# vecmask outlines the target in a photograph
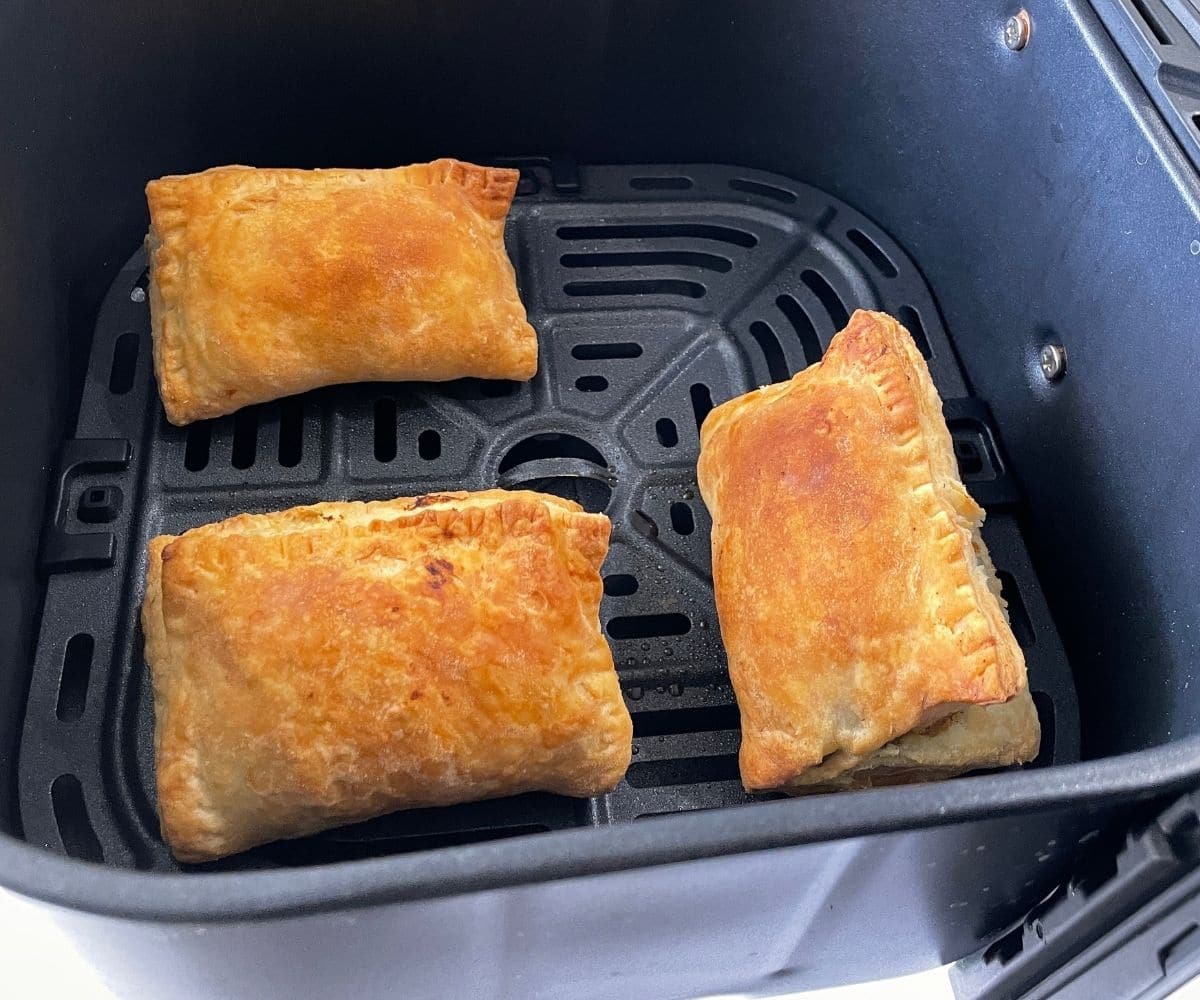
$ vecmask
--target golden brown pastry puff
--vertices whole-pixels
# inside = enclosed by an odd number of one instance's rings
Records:
[[[155,369],[167,417],[174,425],[229,413],[243,406],[330,384],[382,380],[446,380],[463,376],[528,380],[537,369],[537,337],[526,318],[503,242],[504,224],[519,177],[517,170],[482,167],[447,159],[392,169],[258,169],[235,165],[151,181],[146,188],[151,224],[147,240]]]
[[[141,615],[154,691],[158,806],[164,838],[179,860],[198,862],[403,808],[440,805],[538,790],[583,797],[603,793],[617,785],[630,762],[632,728],[598,616],[602,587],[599,569],[608,548],[609,519],[551,495],[493,490],[367,503],[334,502],[260,515],[243,515],[150,542],[147,592]]]
[[[741,774],[748,790],[854,785],[854,771],[865,784],[915,747],[905,778],[939,774],[1029,759],[1037,752],[1037,720],[1027,696],[981,728],[978,715],[961,717],[946,744],[936,744],[937,722],[970,706],[1002,705],[1026,689],[1025,661],[1006,620],[994,574],[978,531],[984,513],[961,484],[936,388],[907,331],[888,315],[858,311],[831,343],[824,359],[791,379],[750,393],[714,409],[702,426],[698,484],[712,516],[713,577],[721,630],[742,718]],[[995,719],[1016,729],[1016,739],[972,740]],[[881,748],[907,733],[913,736],[880,754]]]

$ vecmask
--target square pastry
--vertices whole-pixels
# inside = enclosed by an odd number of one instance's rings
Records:
[[[233,165],[149,182],[146,190],[151,222],[147,241],[155,369],[167,418],[176,425],[229,413],[241,407],[330,384],[364,381],[443,380],[465,377],[529,380],[537,369],[537,335],[527,320],[504,244],[504,226],[519,176],[518,171],[443,160],[392,169],[259,169]]]
[[[599,569],[607,551],[610,521],[551,495],[494,490],[368,503],[333,502],[260,515],[244,515],[151,541],[142,620],[154,695],[158,808],[165,840],[181,861],[201,861],[408,807],[441,805],[537,790],[575,796],[599,795],[617,784],[631,760],[631,722],[598,618],[602,587]]]

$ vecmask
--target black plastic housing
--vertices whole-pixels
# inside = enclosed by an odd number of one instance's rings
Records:
[[[185,10],[123,2],[16,6],[0,35],[0,86],[11,141],[0,150],[0,461],[5,469],[0,533],[0,879],[53,904],[110,976],[147,995],[294,995],[324,983],[365,995],[660,995],[793,989],[904,972],[964,956],[1012,924],[1061,880],[1079,849],[1200,779],[1199,565],[1191,535],[1200,480],[1200,412],[1195,393],[1200,305],[1200,186],[1194,169],[1087,3],[1030,3],[1031,43],[1016,53],[1002,43],[1006,4],[555,3],[191,5]],[[251,463],[235,475],[236,423],[212,430],[209,461],[227,477],[198,490],[163,479],[187,438],[162,426],[147,376],[140,263],[125,264],[147,225],[141,187],[149,177],[222,163],[382,166],[448,154],[489,161],[533,150],[561,151],[581,163],[735,164],[739,167],[580,171],[578,192],[566,157],[526,167],[539,186],[519,200],[511,249],[521,267],[545,258],[570,271],[616,268],[601,281],[679,281],[631,304],[620,287],[600,311],[523,270],[523,291],[558,295],[538,329],[579,438],[596,437],[624,517],[641,508],[620,491],[657,431],[607,419],[579,372],[552,312],[604,327],[601,343],[644,308],[669,327],[689,282],[708,288],[744,271],[694,273],[697,257],[608,263],[563,264],[566,253],[713,253],[693,245],[548,248],[535,209],[583,205],[603,225],[609,178],[623,178],[622,204],[655,219],[707,199],[762,238],[788,210],[778,196],[729,186],[738,177],[793,192],[824,190],[895,267],[906,295],[894,298],[871,253],[840,230],[812,270],[842,282],[841,305],[911,306],[920,312],[942,393],[981,428],[969,448],[998,460],[1011,493],[993,496],[994,524],[1017,527],[1017,582],[1033,625],[1060,633],[1078,693],[1081,761],[908,788],[740,805],[724,771],[709,798],[681,802],[670,783],[666,808],[632,808],[629,816],[721,803],[728,808],[615,823],[520,821],[489,828],[553,826],[548,832],[397,854],[395,840],[483,830],[473,817],[455,826],[383,825],[392,845],[376,858],[378,835],[322,842],[315,856],[242,859],[286,869],[167,872],[144,800],[146,714],[134,688],[139,545],[147,533],[232,511],[325,496],[320,471],[307,480],[311,440],[333,449],[329,428],[374,430],[377,390],[337,390],[260,414]],[[749,285],[712,337],[726,353],[726,393],[772,378],[780,357],[749,325],[769,325],[789,370],[810,359],[778,314],[778,296],[811,294],[822,346],[834,322],[820,295],[787,269]],[[67,608],[112,612],[88,653],[88,686],[62,684],[52,671],[84,662]],[[724,708],[675,702],[665,658],[622,677],[663,711]],[[465,391],[455,405],[516,435],[520,423],[465,387],[390,392],[397,402]],[[414,464],[457,456],[450,428],[417,420]],[[696,503],[676,561],[704,577],[703,509]],[[538,455],[531,479],[580,478],[579,455]],[[335,481],[340,494],[383,495],[396,477],[385,472]],[[1067,347],[1066,378],[1047,384],[1036,363],[1047,341]],[[263,474],[258,455],[299,434],[300,460]],[[484,452],[476,474],[499,479],[523,465]],[[631,187],[631,177],[682,177],[692,188]],[[660,395],[679,431],[692,403]],[[438,459],[421,458],[420,432],[442,436]],[[679,495],[661,494],[660,534]],[[460,480],[449,468],[426,478],[442,487]],[[397,409],[397,455],[411,444]],[[109,604],[89,603],[103,577]],[[746,311],[769,289],[764,314]]]

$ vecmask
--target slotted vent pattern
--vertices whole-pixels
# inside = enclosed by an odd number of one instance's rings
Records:
[[[633,766],[616,791],[590,803],[542,794],[398,814],[224,861],[218,869],[308,864],[460,844],[747,802],[736,771],[740,720],[727,674],[711,589],[710,520],[694,479],[702,425],[714,407],[757,386],[788,378],[816,361],[855,307],[887,309],[908,324],[947,401],[967,396],[928,287],[901,247],[852,208],[787,178],[725,167],[583,168],[578,191],[558,194],[547,169],[527,171],[509,220],[506,238],[540,348],[539,373],[528,383],[466,379],[440,384],[374,384],[331,387],[178,429],[165,422],[153,385],[145,261],[139,251],[122,270],[100,316],[80,411],[79,436],[121,436],[145,445],[145,456],[121,483],[118,556],[109,571],[51,576],[26,716],[38,751],[20,754],[22,822],[28,836],[80,856],[134,868],[176,869],[161,842],[153,805],[153,715],[136,620],[146,539],[244,511],[261,511],[337,498],[370,499],[461,489],[532,488],[567,497],[612,518],[612,546],[605,566],[601,619],[635,723]],[[1029,664],[1043,721],[1055,727],[1054,759],[1069,758],[1076,740],[1055,670],[1066,669],[1012,518],[1005,470],[985,415],[969,409],[951,423],[962,473],[1001,504],[989,509],[988,538]],[[136,598],[113,606],[103,595],[119,593],[132,584]]]

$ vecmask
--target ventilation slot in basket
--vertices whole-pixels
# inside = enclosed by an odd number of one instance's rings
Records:
[[[94,652],[94,639],[89,633],[78,633],[69,639],[65,648],[56,711],[57,719],[67,722],[75,721],[82,717],[85,707]]]
[[[755,321],[750,324],[749,331],[759,346],[764,356],[771,382],[781,382],[787,380],[790,374],[782,349],[773,329],[766,323],[761,321]]]
[[[886,253],[865,233],[858,229],[849,229],[846,236],[867,258],[876,269],[887,278],[893,278],[897,276],[898,270]]]
[[[795,332],[806,360],[810,365],[820,361],[823,356],[823,351],[816,330],[803,306],[792,295],[782,294],[776,298],[776,305],[784,315]]]
[[[1009,622],[1014,636],[1022,648],[1030,648],[1035,644],[1036,636],[1028,615],[1018,584],[1010,573],[1002,570],[997,572],[997,577],[1000,581],[1002,596],[1006,603]]]
[[[185,435],[184,466],[188,472],[201,472],[208,466],[210,455],[212,425],[206,422],[192,424],[188,427]]]
[[[678,431],[675,422],[669,418],[664,417],[657,420],[655,426],[656,435],[657,439],[662,446],[670,448],[675,447],[678,443]]]
[[[740,727],[740,715],[736,705],[727,705],[657,711],[636,712],[632,714],[634,738],[704,732],[737,731]]]
[[[705,419],[714,407],[709,387],[701,382],[691,385],[690,395],[697,431],[701,428]]]
[[[642,355],[643,349],[640,344],[629,342],[619,342],[615,343],[597,343],[577,344],[572,348],[571,353],[574,358],[581,360],[605,360],[628,359],[636,358]]]
[[[284,400],[280,405],[278,452],[278,461],[283,468],[292,468],[299,465],[303,457],[304,412],[302,400],[293,397]]]
[[[243,471],[253,466],[256,458],[258,430],[258,413],[252,409],[243,409],[234,414],[234,426],[231,459],[232,467]]]
[[[418,436],[418,454],[424,461],[434,461],[440,457],[442,449],[441,436],[437,430],[427,429]]]
[[[639,251],[635,252],[616,252],[610,253],[564,254],[560,259],[563,266],[569,268],[630,267],[649,267],[666,266],[691,267],[727,274],[732,268],[732,261],[722,256],[696,251]]]
[[[608,622],[607,631],[612,638],[620,640],[675,636],[687,634],[691,628],[691,620],[683,613],[656,613],[658,614],[635,615],[615,617]]]
[[[897,317],[909,332],[920,353],[928,360],[932,355],[932,350],[921,319],[917,310],[909,306],[901,306],[897,311]]]
[[[103,852],[88,815],[81,785],[75,774],[65,773],[56,778],[50,787],[54,818],[65,850],[70,857],[98,863],[103,862]]]
[[[109,391],[117,395],[127,394],[133,385],[136,371],[139,340],[139,335],[130,331],[118,337],[114,346],[109,382]]]
[[[373,428],[374,456],[381,464],[393,461],[397,454],[397,406],[395,400],[388,398],[381,398],[375,401],[373,416]]]
[[[815,270],[808,269],[801,273],[801,281],[817,296],[833,324],[835,330],[841,330],[847,325],[849,318],[847,308],[835,290],[825,277]]]
[[[702,298],[706,293],[705,286],[696,282],[677,279],[633,279],[614,281],[581,281],[569,282],[563,287],[566,294],[573,297],[602,296],[629,296],[662,295],[680,296],[690,298]]]
[[[635,762],[628,769],[626,779],[629,785],[636,788],[661,787],[737,780],[740,776],[737,754],[722,754],[709,756],[698,756],[667,760]]]
[[[691,535],[695,529],[694,515],[690,507],[684,502],[678,501],[671,504],[670,511],[670,517],[673,530],[678,534],[684,536]]]
[[[638,589],[638,580],[631,574],[611,574],[604,577],[604,593],[609,596],[619,597],[633,595]]]
[[[557,236],[566,241],[625,240],[695,239],[716,241],[746,248],[757,246],[758,238],[752,233],[732,227],[694,223],[648,223],[642,224],[575,226],[562,226],[557,231]]]

